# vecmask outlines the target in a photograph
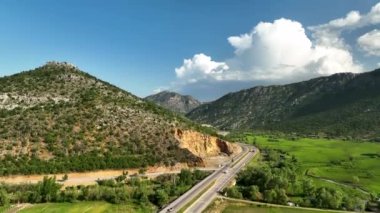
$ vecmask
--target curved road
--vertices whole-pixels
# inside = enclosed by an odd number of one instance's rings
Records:
[[[226,187],[229,182],[244,166],[248,162],[256,155],[257,151],[256,147],[249,146],[245,144],[239,144],[242,146],[243,150],[239,155],[234,158],[234,161],[227,164],[222,167],[197,184],[192,188],[161,210],[160,213],[177,212],[187,204],[195,199],[197,200],[189,207],[184,211],[193,213],[198,212],[202,212],[213,200],[217,196],[219,191]],[[214,183],[211,187],[209,185]],[[207,186],[209,188],[206,190]],[[207,190],[204,192],[202,191]]]

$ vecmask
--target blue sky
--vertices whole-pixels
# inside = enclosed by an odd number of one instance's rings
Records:
[[[263,41],[259,36],[260,32],[269,37],[271,32],[280,32],[288,28],[284,26],[294,27],[295,31],[299,30],[295,23],[300,23],[313,47],[318,44],[317,38],[313,38],[313,33],[325,31],[326,27],[321,26],[335,19],[344,18],[351,10],[356,10],[364,17],[378,1],[364,0],[323,0],[241,1],[204,1],[199,0],[189,1],[166,0],[160,1],[93,1],[63,0],[59,1],[39,0],[0,0],[0,76],[8,75],[24,70],[32,69],[52,60],[70,62],[87,72],[142,97],[164,88],[190,94],[203,100],[213,99],[225,93],[261,84],[288,83],[334,72],[340,72],[340,68],[330,62],[321,62],[318,58],[308,59],[307,64],[291,58],[291,62],[296,61],[297,70],[290,69],[284,74],[286,68],[281,68],[281,72],[263,65],[263,59],[257,59],[257,48],[234,45],[226,39],[236,35],[236,41],[242,41],[241,35],[246,34],[252,40],[251,45],[258,45]],[[377,42],[376,31],[363,37],[359,46],[358,38],[378,28],[378,22],[351,28],[352,24],[334,36],[344,39],[341,45],[335,49],[349,52],[355,62],[344,67],[359,72],[376,68],[379,56],[377,49],[371,49],[371,42]],[[262,28],[258,27],[260,22],[270,23],[269,32]],[[305,68],[316,71],[311,74],[305,75]],[[316,30],[307,29],[310,26],[320,26]],[[269,63],[284,63],[277,59]],[[313,50],[317,55],[325,51]],[[189,64],[184,63],[184,59],[189,59]],[[324,63],[324,68],[315,66]],[[200,60],[203,66],[196,66]]]

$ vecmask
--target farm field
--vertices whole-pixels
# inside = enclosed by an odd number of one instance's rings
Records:
[[[20,213],[80,213],[84,212],[89,213],[111,213],[124,212],[139,213],[154,212],[155,209],[150,206],[143,207],[132,203],[128,204],[113,204],[105,202],[80,202],[76,203],[52,203],[36,204],[28,208],[21,210]]]
[[[323,210],[299,208],[283,206],[283,207],[276,205],[271,205],[254,203],[234,201],[230,200],[225,200],[217,199],[206,209],[205,213],[213,213],[217,212],[226,213],[253,213],[251,212],[258,213],[336,213],[340,211]]]
[[[300,165],[301,172],[307,175],[331,180],[348,185],[359,187],[367,191],[380,193],[380,167],[378,166],[380,162],[380,143],[346,141],[338,140],[316,139],[303,138],[292,140],[293,139],[275,138],[268,136],[258,136],[251,134],[245,134],[245,138],[248,143],[255,144],[261,148],[273,148],[283,150],[296,157]]]

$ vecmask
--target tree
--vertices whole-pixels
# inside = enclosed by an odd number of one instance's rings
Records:
[[[138,172],[140,175],[144,175],[146,173],[147,169],[145,168],[140,168],[138,171]]]
[[[303,192],[304,194],[309,196],[313,195],[315,191],[315,187],[313,181],[309,179],[305,179],[302,184]]]
[[[191,185],[193,181],[193,175],[190,170],[186,169],[182,169],[179,175],[180,179],[179,180],[180,184],[187,185]]]
[[[0,192],[0,206],[5,206],[9,204],[9,197],[7,192],[3,189],[1,189]]]
[[[241,192],[238,191],[237,187],[234,186],[234,187],[227,188],[226,191],[227,196],[229,197],[241,199],[243,197],[241,193]]]
[[[264,191],[264,200],[269,203],[274,203],[277,196],[276,191],[273,189],[268,190]]]
[[[277,189],[275,190],[276,192],[276,197],[275,202],[279,204],[286,204],[288,200],[288,198],[284,189]]]
[[[61,185],[56,183],[56,181],[55,177],[49,177],[45,176],[43,179],[43,181],[38,183],[37,186],[37,192],[41,197],[41,201],[43,202],[47,202],[55,200],[56,197],[58,192],[61,187]]]
[[[166,190],[159,189],[161,190],[156,190],[153,196],[153,203],[154,203],[160,207],[164,206],[169,200],[169,196],[168,195],[165,191]]]
[[[62,181],[64,181],[68,180],[68,175],[66,174],[64,174],[63,178],[62,176]]]
[[[255,185],[252,185],[248,187],[248,198],[253,201],[257,201],[257,200],[259,201],[263,199],[262,195],[259,190],[259,187]]]
[[[124,175],[121,175],[115,178],[116,181],[120,183],[121,182],[125,180],[126,179],[126,175],[122,174]]]
[[[360,180],[358,176],[353,176],[352,179],[352,183],[355,184],[359,184]]]

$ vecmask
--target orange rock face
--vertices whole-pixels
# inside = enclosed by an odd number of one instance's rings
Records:
[[[213,136],[205,135],[201,133],[195,131],[189,130],[184,130],[184,131],[177,129],[175,136],[180,143],[180,147],[188,150],[195,155],[202,158],[211,157],[222,155],[229,155],[236,154],[242,149],[236,144],[230,143]]]

